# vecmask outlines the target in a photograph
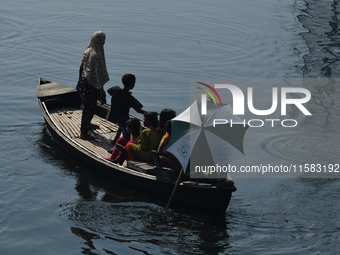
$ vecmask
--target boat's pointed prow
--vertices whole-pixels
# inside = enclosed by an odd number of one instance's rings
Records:
[[[71,92],[76,92],[76,89],[73,88],[56,82],[52,82],[43,78],[38,78],[37,83],[37,98],[47,97],[50,96],[54,96],[63,94],[67,94]]]

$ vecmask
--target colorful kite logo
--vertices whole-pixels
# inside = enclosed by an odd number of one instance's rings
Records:
[[[217,101],[218,99],[219,104],[222,105],[222,101],[220,96],[216,90],[215,88],[208,84],[200,82],[196,82],[198,83],[208,88],[209,89],[198,87],[198,89],[200,89],[206,93],[214,104],[217,106]],[[217,100],[216,99],[217,96]]]

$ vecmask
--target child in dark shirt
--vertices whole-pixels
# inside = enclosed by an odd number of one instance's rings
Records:
[[[108,89],[108,93],[112,96],[111,99],[111,109],[109,119],[111,121],[118,124],[119,126],[116,136],[112,142],[112,144],[115,144],[117,140],[123,132],[123,137],[128,141],[130,137],[126,130],[126,121],[130,118],[129,113],[130,108],[132,108],[139,113],[144,114],[143,105],[132,95],[131,91],[134,87],[136,82],[136,77],[132,74],[125,74],[122,78],[123,88],[118,87],[120,86],[115,86]]]

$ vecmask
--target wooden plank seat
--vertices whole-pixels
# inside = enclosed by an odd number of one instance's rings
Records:
[[[134,170],[145,173],[154,175],[154,166],[152,162],[144,162],[132,160],[128,160],[126,164],[128,168],[134,169]]]

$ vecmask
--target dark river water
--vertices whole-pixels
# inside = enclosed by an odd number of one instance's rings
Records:
[[[340,61],[339,2],[328,0],[319,1],[307,0],[223,0],[209,1],[195,0],[166,2],[151,0],[144,1],[100,0],[91,3],[77,0],[67,1],[12,0],[1,4],[0,13],[1,90],[0,99],[0,255],[35,254],[228,254],[238,255],[269,254],[340,254],[340,173],[335,170],[340,158],[340,89]],[[288,79],[288,84],[307,89],[311,94],[311,100],[305,105],[312,115],[306,117],[296,108],[291,108],[284,118],[277,112],[271,118],[297,119],[299,123],[297,127],[287,128],[277,125],[273,127],[249,128],[244,139],[245,156],[232,162],[236,167],[261,165],[307,167],[307,172],[298,172],[290,175],[280,174],[232,175],[237,189],[224,216],[220,218],[179,210],[166,210],[162,203],[106,179],[77,161],[61,149],[48,134],[36,101],[36,78],[41,77],[75,86],[82,53],[88,45],[92,32],[103,30],[107,36],[105,51],[110,78],[109,86],[120,85],[120,77],[129,71],[137,76],[137,84],[133,92],[146,108],[158,111],[166,107],[181,112],[190,105],[190,81],[200,79],[238,79],[254,86],[255,100],[263,109],[270,108],[272,83]],[[311,172],[311,165],[323,167],[323,174]],[[282,83],[275,87],[288,87]]]

